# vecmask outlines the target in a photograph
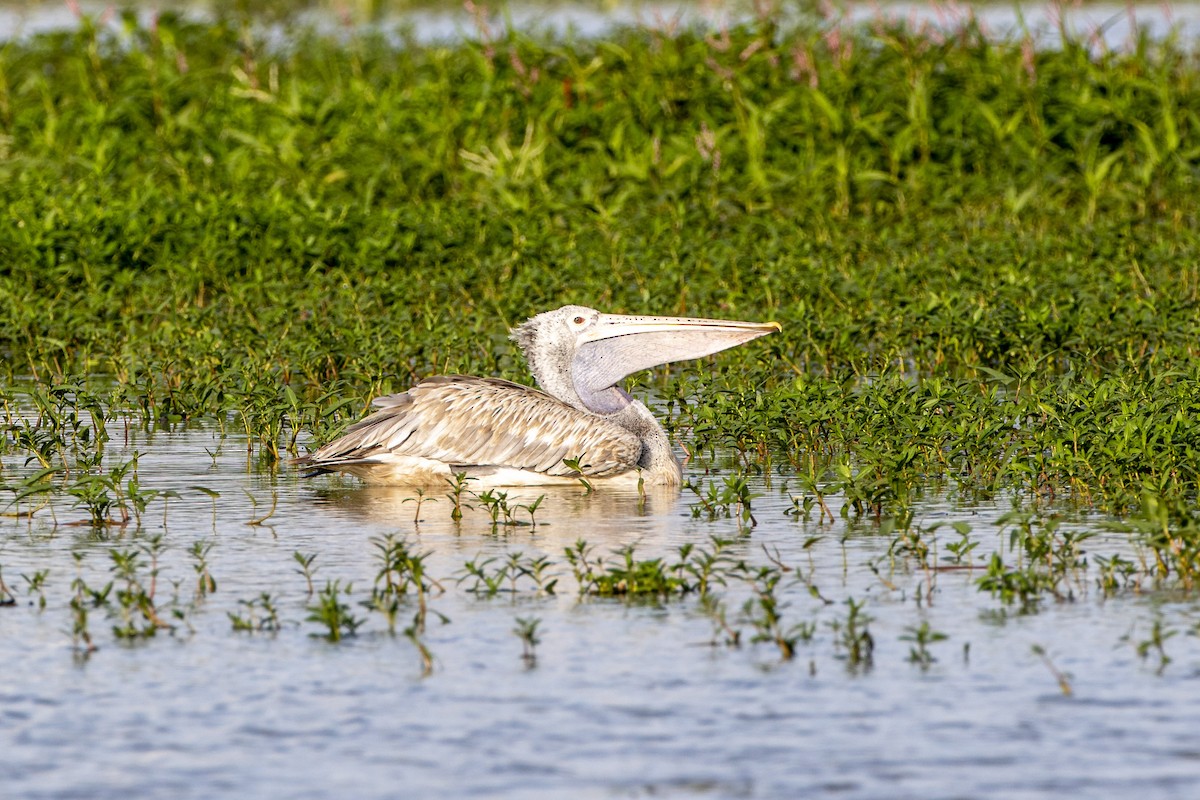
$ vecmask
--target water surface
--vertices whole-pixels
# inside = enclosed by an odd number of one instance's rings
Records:
[[[742,2],[634,2],[513,2],[478,6],[504,9],[480,17],[458,3],[420,8],[385,9],[365,16],[353,3],[334,4],[296,13],[292,21],[331,33],[359,28],[388,32],[403,28],[419,42],[430,43],[499,34],[504,28],[562,36],[599,37],[625,25],[667,30],[690,28],[715,31],[754,19]],[[1060,42],[1062,30],[1110,49],[1131,49],[1142,32],[1157,40],[1173,34],[1185,43],[1200,35],[1200,3],[963,3],[861,2],[829,5],[828,25],[843,22],[853,24],[898,23],[947,31],[957,30],[973,15],[984,33],[996,39],[1022,39],[1028,34],[1039,46],[1054,47]],[[63,2],[8,3],[0,0],[0,40],[75,27],[81,13],[111,26],[119,24],[112,2],[81,0],[74,8]],[[194,19],[209,19],[212,12],[205,2],[182,2],[170,4],[141,4],[134,8],[142,25],[150,24],[161,8],[173,8]],[[288,39],[288,27],[274,27],[275,38]]]
[[[5,675],[0,691],[0,780],[9,798],[266,796],[769,797],[909,797],[1192,796],[1200,770],[1195,602],[1189,598],[1131,593],[1103,600],[1092,569],[1077,576],[1071,601],[1049,602],[1038,614],[1020,615],[975,587],[980,570],[937,571],[931,599],[925,593],[931,574],[886,554],[893,540],[870,521],[795,521],[777,478],[753,504],[759,526],[741,535],[735,521],[694,519],[695,499],[556,490],[536,513],[537,525],[494,529],[487,514],[475,509],[455,524],[447,499],[423,505],[419,524],[406,493],[257,470],[241,438],[201,427],[131,435],[144,484],[178,490],[180,497],[149,506],[140,531],[111,529],[101,536],[68,523],[84,516],[80,509],[42,509],[31,520],[7,518],[0,529],[0,564],[21,605],[0,609]],[[582,536],[601,553],[636,542],[638,558],[674,557],[679,545],[715,536],[737,538],[732,551],[754,565],[768,565],[767,550],[802,573],[830,604],[815,599],[802,581],[781,583],[785,622],[815,622],[816,634],[786,663],[773,645],[748,643],[752,631],[737,612],[749,589],[735,581],[719,591],[746,643],[726,648],[694,596],[659,604],[578,598],[562,551]],[[378,569],[372,539],[390,533],[406,535],[428,553],[429,573],[447,589],[429,602],[449,623],[430,618],[426,640],[436,662],[426,678],[414,645],[364,608],[359,634],[336,644],[320,639],[293,552],[316,553],[317,579],[353,582],[352,602],[365,599]],[[88,584],[107,581],[112,548],[131,548],[158,532],[165,538],[156,598],[161,609],[177,594],[187,622],[138,645],[118,644],[103,610],[94,611],[89,625],[101,648],[85,661],[72,656],[69,602],[77,552]],[[513,552],[544,553],[556,562],[559,594],[476,597],[454,579],[468,560]],[[919,523],[968,521],[980,561],[1008,540],[995,523],[1011,500],[969,507],[939,497],[917,508]],[[876,648],[871,667],[850,668],[830,623],[846,621],[848,597],[865,603]],[[284,625],[278,634],[234,632],[226,614],[263,591],[275,596]],[[929,646],[937,661],[926,671],[909,662],[905,632],[924,621],[949,638]],[[1178,634],[1166,642],[1172,661],[1161,673],[1135,651],[1156,618]],[[215,542],[208,559],[219,590],[199,601],[189,548],[197,539]],[[517,616],[542,620],[536,666],[528,668],[513,630]],[[49,568],[44,612],[29,602],[20,574]],[[1107,533],[1087,542],[1088,555],[1138,554],[1126,539]],[[1070,679],[1069,697],[1031,649],[1036,643]],[[268,511],[274,494],[278,507],[264,525],[245,524]]]

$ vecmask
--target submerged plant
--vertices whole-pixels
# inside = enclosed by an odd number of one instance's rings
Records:
[[[434,664],[433,654],[422,638],[424,623],[417,614],[410,626],[404,629],[404,635],[412,642],[420,657],[422,669],[421,677],[427,677],[433,672]]]

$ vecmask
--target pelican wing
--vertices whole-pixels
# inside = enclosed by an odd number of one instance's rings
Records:
[[[636,468],[642,447],[636,434],[600,416],[575,409],[536,389],[498,379],[460,376],[441,376],[427,379],[406,392],[378,398],[372,402],[379,410],[348,428],[346,434],[299,461],[319,469],[333,469],[350,464],[368,464],[385,453],[431,459],[456,467],[479,466],[508,467],[567,477],[580,474],[563,463],[563,459],[579,459],[582,474],[599,478]]]

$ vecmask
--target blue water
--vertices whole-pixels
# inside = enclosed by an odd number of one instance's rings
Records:
[[[694,596],[657,605],[579,598],[561,550],[583,536],[601,553],[636,541],[638,557],[673,556],[679,544],[739,535],[735,521],[693,519],[694,497],[584,496],[581,489],[556,492],[537,513],[538,526],[495,530],[478,508],[455,525],[448,500],[423,505],[419,525],[404,493],[257,471],[240,439],[200,428],[134,436],[143,484],[178,490],[178,499],[149,505],[141,531],[112,529],[101,538],[72,523],[85,515],[65,504],[0,523],[0,566],[21,605],[0,609],[0,795],[17,798],[404,797],[1053,797],[1194,797],[1200,783],[1197,621],[1200,613],[1194,598],[1129,592],[1106,600],[1096,588],[1094,562],[1072,580],[1073,601],[1048,602],[1038,614],[1019,615],[974,586],[979,570],[933,572],[932,604],[923,593],[931,576],[910,561],[886,559],[892,538],[869,522],[794,521],[777,482],[753,503],[759,525],[732,550],[755,566],[768,564],[764,547],[804,575],[831,604],[825,606],[797,581],[781,583],[785,622],[815,622],[816,635],[785,663],[773,645],[748,643],[752,631],[737,612],[749,589],[736,581],[718,591],[746,642],[738,649],[713,644],[715,629]],[[435,664],[426,678],[414,645],[365,608],[359,634],[333,645],[306,618],[309,598],[292,553],[316,553],[316,579],[353,582],[352,604],[366,597],[378,568],[371,539],[390,533],[406,535],[428,555],[429,573],[446,588],[429,602],[449,623],[431,616],[425,638]],[[78,551],[90,586],[108,581],[111,548],[128,549],[158,532],[165,538],[155,601],[166,610],[175,594],[187,622],[138,645],[119,644],[104,610],[93,611],[89,627],[100,649],[85,660],[73,656],[69,602]],[[557,596],[476,597],[454,579],[467,560],[519,551],[551,556],[561,577]],[[971,507],[943,497],[917,509],[917,522],[968,521],[980,561],[1006,546],[1008,532],[995,523],[1012,501]],[[864,602],[876,648],[871,669],[850,669],[829,623],[847,618],[846,598]],[[283,626],[279,633],[235,633],[226,614],[263,591],[275,596]],[[927,671],[909,662],[905,633],[923,621],[949,638],[929,645],[937,660]],[[190,548],[197,539],[214,542],[208,561],[218,591],[198,601]],[[1165,642],[1172,661],[1158,674],[1158,660],[1135,652],[1156,619],[1176,634]],[[1071,524],[1101,530],[1086,554],[1138,556],[1129,542],[1084,519]],[[528,668],[513,630],[517,616],[540,619],[536,666]],[[45,611],[30,604],[21,575],[49,567]],[[1068,697],[1032,646],[1040,644],[1071,685]],[[277,511],[263,526],[245,524],[268,511],[274,493]],[[944,528],[936,563],[957,535]],[[221,493],[215,500],[191,487],[199,485]]]

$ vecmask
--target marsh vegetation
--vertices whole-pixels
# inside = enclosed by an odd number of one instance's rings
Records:
[[[352,684],[365,663],[407,686],[463,686],[498,675],[544,675],[548,695],[604,708],[603,679],[660,709],[643,684],[660,671],[687,687],[751,685],[751,705],[779,690],[790,714],[817,700],[803,687],[834,674],[840,701],[932,680],[969,693],[971,669],[984,670],[1001,700],[973,699],[983,716],[1021,698],[1022,683],[1074,698],[1132,682],[1130,709],[1161,702],[1195,664],[1200,472],[1200,225],[1200,63],[1182,42],[1136,37],[1117,51],[1069,36],[1054,50],[986,38],[978,27],[915,29],[763,14],[731,30],[624,28],[596,41],[510,32],[482,17],[472,39],[428,45],[400,32],[293,33],[282,43],[236,15],[200,24],[170,15],[25,38],[0,45],[0,371],[0,501],[0,621],[13,648],[27,641],[35,664],[175,663],[162,640],[251,669],[259,657],[304,675],[338,658]],[[689,458],[682,497],[606,496],[588,486],[529,496],[453,482],[440,494],[383,494],[325,477],[306,484],[286,463],[364,414],[370,399],[436,373],[467,373],[530,381],[505,332],[531,314],[569,301],[621,312],[779,319],[784,329],[758,346],[635,378]],[[1157,735],[1182,728],[1188,704]]]

